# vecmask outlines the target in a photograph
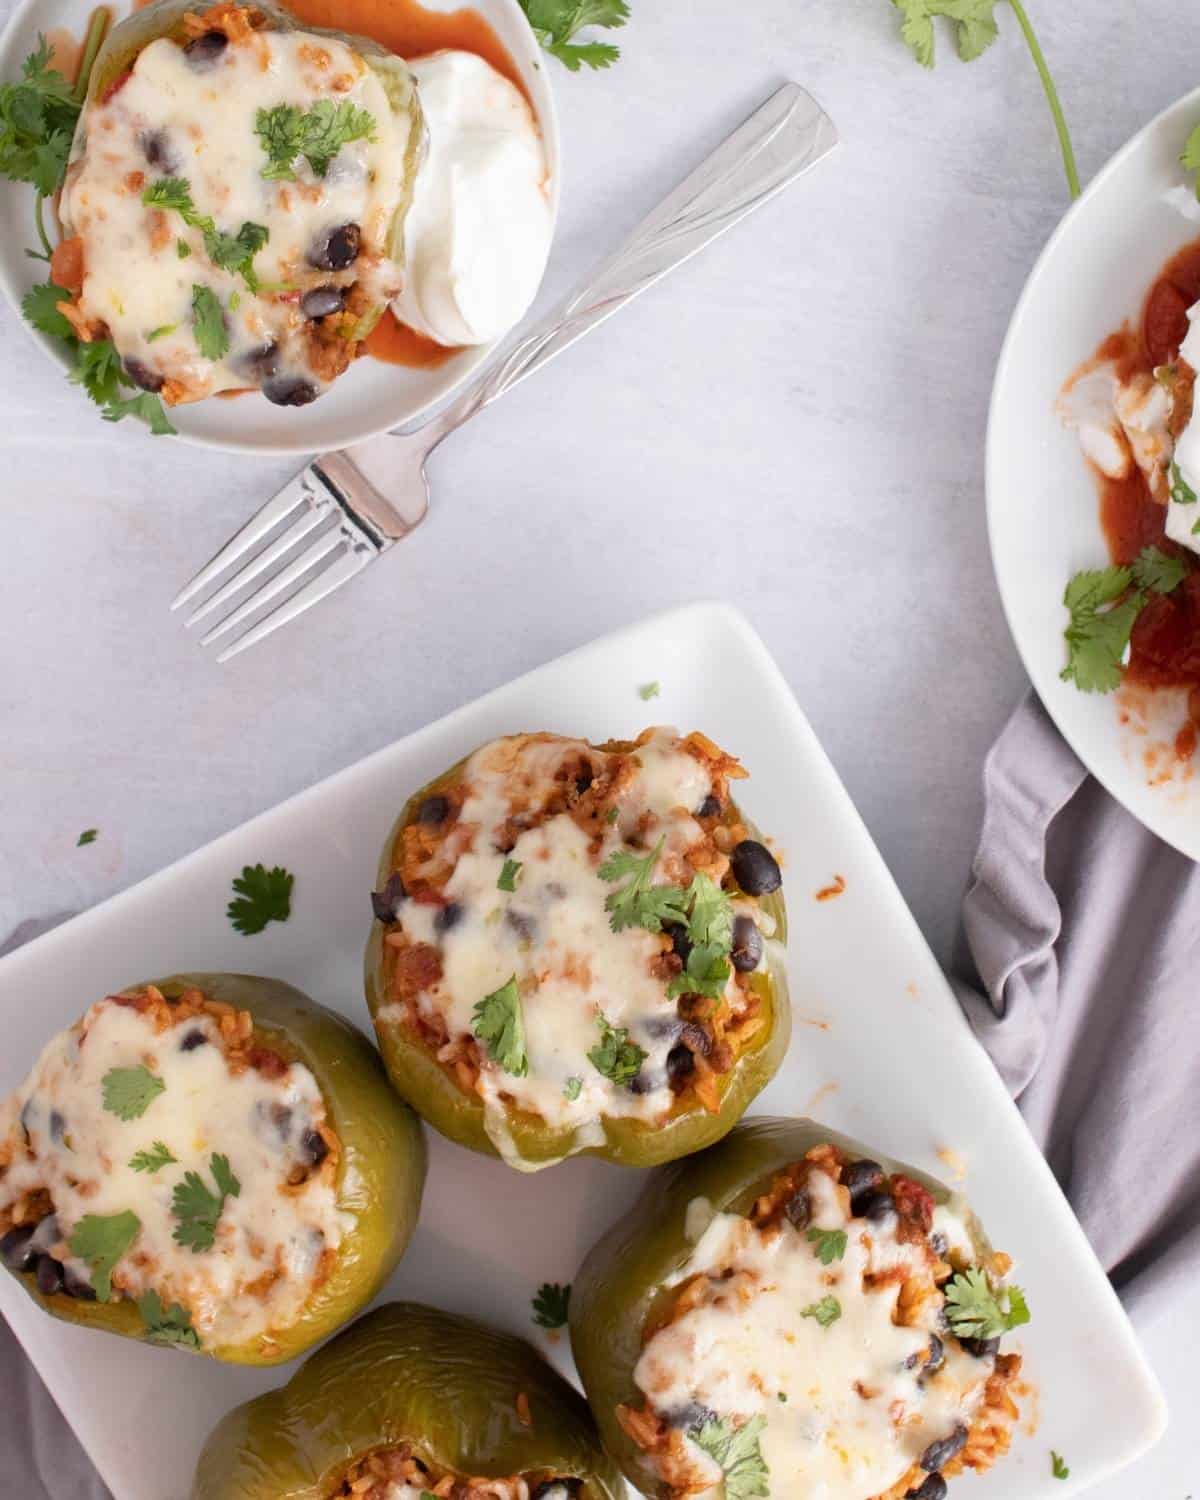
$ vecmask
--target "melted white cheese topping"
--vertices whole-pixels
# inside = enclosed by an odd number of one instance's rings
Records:
[[[814,1226],[848,1233],[843,1259],[823,1266],[806,1234],[788,1223],[764,1233],[743,1217],[717,1212],[703,1203],[689,1218],[701,1237],[675,1283],[700,1275],[710,1278],[702,1302],[650,1338],[634,1371],[634,1382],[661,1415],[702,1407],[737,1425],[761,1416],[760,1451],[769,1471],[769,1495],[810,1500],[865,1500],[889,1489],[931,1444],[972,1421],[992,1363],[974,1359],[946,1340],[946,1364],[922,1385],[920,1354],[929,1348],[939,1298],[926,1303],[920,1325],[903,1327],[893,1321],[900,1282],[864,1287],[864,1276],[898,1266],[918,1269],[924,1260],[921,1247],[900,1242],[891,1227],[850,1218],[829,1175],[814,1169],[807,1179]],[[720,1495],[720,1468],[689,1436],[686,1447],[708,1496]],[[801,1311],[836,1297],[841,1315],[826,1327]],[[958,1237],[963,1233],[944,1212],[942,1227]]]
[[[528,103],[516,87],[478,55],[460,51],[444,51],[411,63],[428,131],[428,154],[416,180],[413,202],[404,224],[406,284],[394,306],[398,319],[445,346],[488,344],[519,322],[535,296],[548,255],[552,229],[546,162],[540,133]]]
[[[272,341],[279,343],[278,371],[307,373],[299,303],[254,296],[240,276],[215,266],[205,252],[203,235],[171,210],[158,211],[142,203],[142,190],[164,176],[185,178],[197,213],[211,216],[217,229],[236,236],[244,222],[262,225],[270,236],[252,264],[264,291],[331,279],[308,263],[309,252],[333,229],[354,223],[362,230],[360,257],[336,281],[363,279],[381,303],[395,295],[402,273],[386,256],[392,220],[402,200],[409,117],[393,110],[378,73],[340,40],[299,32],[262,32],[228,45],[210,67],[195,67],[174,40],[158,39],[141,51],[129,77],[106,101],[96,100],[85,109],[62,202],[63,225],[85,241],[85,274],[80,304],[87,317],[104,322],[122,358],[134,358],[151,371],[186,382],[190,398],[260,383],[261,369],[251,356]],[[293,163],[297,181],[268,180],[262,174],[269,161],[255,129],[256,112],[287,104],[306,110],[322,100],[366,110],[374,121],[373,139],[350,142],[339,151],[323,179],[302,158]],[[194,286],[209,288],[224,307],[231,348],[214,363],[200,353],[193,327],[192,299]],[[178,241],[191,251],[180,258]]]
[[[605,833],[599,856],[589,850],[589,835],[565,812],[521,833],[509,854],[499,852],[492,836],[510,816],[514,788],[552,785],[558,766],[588,748],[581,741],[525,741],[513,757],[516,740],[500,739],[475,753],[464,772],[468,793],[458,824],[473,835],[443,890],[461,912],[451,928],[439,931],[439,908],[410,899],[402,902],[396,915],[408,938],[440,949],[443,978],[418,998],[422,1012],[443,1017],[451,1037],[471,1034],[474,1006],[516,975],[520,990],[528,1060],[528,1075],[516,1078],[485,1058],[480,1079],[487,1132],[506,1161],[521,1166],[505,1121],[505,1097],[557,1127],[575,1127],[574,1151],[602,1142],[601,1117],[657,1120],[675,1100],[667,1079],[666,1056],[678,1039],[677,1001],[666,997],[666,981],[651,973],[651,961],[662,952],[661,936],[636,927],[614,933],[604,901],[622,882],[608,884],[597,874],[598,866],[649,813],[653,828],[643,835],[649,846],[665,838],[653,884],[688,883],[684,852],[704,835],[693,814],[712,790],[711,773],[682,746],[674,730],[661,730],[636,750],[637,773],[621,792],[618,819]],[[600,1014],[645,1051],[637,1092],[611,1082],[587,1057],[601,1041]],[[522,866],[513,894],[497,889],[506,858]],[[379,1018],[403,1024],[403,1005],[381,1007]],[[725,992],[736,1008],[742,994],[731,973]],[[569,1080],[579,1080],[578,1097],[567,1098]]]
[[[111,1000],[93,1004],[80,1026],[61,1033],[49,1042],[28,1078],[6,1105],[5,1135],[27,1133],[33,1156],[19,1150],[13,1165],[0,1175],[0,1209],[36,1187],[48,1188],[64,1241],[84,1216],[135,1213],[141,1225],[131,1250],[117,1264],[115,1282],[134,1298],[153,1287],[165,1305],[179,1301],[188,1311],[203,1345],[243,1340],[292,1322],[309,1296],[321,1256],[338,1245],[353,1220],[338,1210],[333,1187],[316,1174],[298,1189],[283,1190],[288,1173],[303,1159],[303,1137],[326,1117],[318,1083],[308,1069],[294,1062],[275,1080],[251,1068],[232,1074],[218,1043],[219,1029],[211,1016],[196,1016],[158,1034],[147,1016]],[[224,1200],[212,1250],[196,1252],[174,1241],[173,1190],[191,1170],[213,1191],[212,1154],[224,1154],[241,1192]],[[164,1085],[139,1118],[124,1121],[104,1106],[104,1077],[110,1070],[146,1066]],[[133,1171],[129,1160],[161,1141],[177,1160],[151,1173]],[[263,1294],[246,1290],[271,1270],[282,1273]],[[88,1282],[91,1269],[80,1260],[67,1261]],[[184,1049],[181,1043],[198,1031],[207,1041]]]

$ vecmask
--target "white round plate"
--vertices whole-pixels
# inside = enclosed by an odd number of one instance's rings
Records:
[[[267,454],[302,454],[345,447],[411,421],[456,390],[488,357],[494,345],[465,350],[436,369],[404,368],[363,357],[317,402],[305,408],[277,408],[256,393],[233,400],[210,400],[172,409],[171,419],[182,441],[210,447]],[[560,177],[559,129],[553,96],[540,52],[518,0],[465,0],[491,24],[514,59],[534,103],[547,152],[553,222],[557,219]],[[21,297],[46,274],[44,263],[27,257],[26,248],[37,244],[33,221],[34,193],[28,184],[0,183],[0,285],[19,318]],[[94,6],[91,0],[22,0],[0,42],[0,81],[16,78],[39,33],[63,28],[81,37]],[[60,350],[53,341],[30,328],[31,335],[56,362],[66,367]],[[99,412],[80,394],[79,421],[100,421]],[[428,9],[448,11],[462,7],[464,0],[423,0]],[[113,5],[118,21],[128,13],[126,4]]]
[[[987,443],[987,506],[992,558],[1007,619],[1033,685],[1068,742],[1100,782],[1151,830],[1193,859],[1200,859],[1200,779],[1195,762],[1178,760],[1172,742],[1184,719],[1183,695],[1124,688],[1108,696],[1084,694],[1059,678],[1065,662],[1063,590],[1070,576],[1079,569],[1103,567],[1111,561],[1101,528],[1097,485],[1081,455],[1075,435],[1059,425],[1053,404],[1064,381],[1124,319],[1137,320],[1146,294],[1168,257],[1200,234],[1200,223],[1187,220],[1164,200],[1167,191],[1187,181],[1177,161],[1188,133],[1200,119],[1200,89],[1161,113],[1108,163],[1065,217],[1043,250],[1015,309],[997,367],[991,403]]]

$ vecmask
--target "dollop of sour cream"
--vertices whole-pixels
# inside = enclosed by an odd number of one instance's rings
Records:
[[[543,274],[553,229],[544,144],[530,106],[519,90],[482,58],[470,52],[448,50],[411,62],[428,131],[428,147],[404,226],[405,286],[392,305],[399,320],[443,346],[489,344],[516,324],[531,305]]]

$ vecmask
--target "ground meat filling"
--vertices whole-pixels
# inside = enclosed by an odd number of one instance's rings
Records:
[[[495,740],[427,794],[395,837],[390,878],[374,896],[375,913],[385,924],[383,971],[387,1001],[376,1020],[420,1039],[462,1089],[498,1109],[516,1109],[584,1132],[602,1117],[629,1116],[655,1123],[693,1107],[719,1111],[727,1075],[764,1027],[762,975],[775,924],[757,898],[778,886],[778,866],[770,853],[750,836],[730,799],[729,782],[745,775],[738,763],[702,735],[649,729],[632,745],[595,746],[542,733]],[[686,920],[668,914],[657,931],[635,921],[622,926],[607,905],[632,877],[605,874],[614,855],[649,862],[648,886],[684,889],[703,876],[723,898],[733,935],[723,949],[724,980],[689,986],[689,958],[695,945]],[[478,1007],[513,980],[528,1055],[524,1074],[507,1070],[479,1024]],[[621,1067],[596,1050],[615,1033],[634,1048]]]
[[[825,1145],[779,1174],[745,1217],[718,1213],[697,1199],[693,1255],[648,1321],[634,1378],[642,1399],[617,1409],[622,1427],[644,1452],[674,1500],[720,1494],[724,1437],[740,1431],[742,1461],[761,1471],[762,1493],[780,1497],[817,1491],[831,1500],[944,1500],[947,1480],[969,1468],[982,1472],[1007,1450],[1018,1411],[1011,1393],[1022,1359],[998,1352],[999,1340],[959,1339],[948,1321],[945,1289],[955,1274],[979,1263],[965,1221],[953,1207],[938,1206],[922,1185]],[[1009,1257],[996,1253],[982,1268],[997,1284],[1010,1268]]]
[[[542,1471],[506,1478],[466,1477],[438,1469],[416,1455],[410,1446],[382,1449],[356,1460],[329,1500],[419,1500],[432,1494],[439,1500],[576,1500],[582,1490],[581,1479]]]
[[[136,1302],[152,1338],[194,1349],[258,1338],[269,1353],[274,1330],[288,1327],[330,1273],[349,1220],[337,1208],[336,1178],[342,1150],[310,1069],[255,1034],[252,1015],[184,986],[171,993],[149,986],[98,1001],[75,1026],[51,1040],[26,1082],[0,1108],[0,1256],[10,1270],[32,1274],[44,1295]]]

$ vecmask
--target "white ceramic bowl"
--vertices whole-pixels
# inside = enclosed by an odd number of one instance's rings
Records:
[[[455,390],[486,360],[494,345],[464,351],[436,369],[412,369],[361,358],[320,400],[304,408],[279,408],[256,393],[233,400],[211,400],[172,409],[171,419],[183,441],[211,447],[268,454],[300,454],[345,447],[412,420]],[[533,101],[543,135],[550,170],[551,212],[556,222],[559,201],[560,163],[558,122],[547,68],[518,0],[468,0],[494,28],[514,59]],[[21,297],[45,275],[44,263],[26,257],[25,249],[36,244],[33,222],[34,191],[27,184],[0,182],[0,285],[19,319]],[[93,8],[92,0],[22,0],[0,42],[0,80],[17,78],[23,59],[36,45],[38,33],[60,28],[81,37]],[[66,366],[56,342],[30,328],[31,335],[57,363]],[[99,411],[80,393],[79,421],[101,421]],[[463,0],[423,0],[428,9],[449,11],[461,7]]]
[[[1121,690],[1109,696],[1083,694],[1058,676],[1065,662],[1063,590],[1073,572],[1107,565],[1110,559],[1100,523],[1097,486],[1080,453],[1075,435],[1061,427],[1052,408],[1062,383],[1125,318],[1137,319],[1146,294],[1167,258],[1200,234],[1200,224],[1185,219],[1163,199],[1169,189],[1187,181],[1177,161],[1185,139],[1200,117],[1199,89],[1164,111],[1117,153],[1068,212],[1042,252],[1016,307],[996,371],[986,445],[988,520],[994,568],[1008,621],[1031,681],[1065,737],[1098,780],[1150,829],[1194,859],[1200,857],[1200,776],[1193,762],[1178,762],[1171,742],[1183,719],[1182,695]]]

